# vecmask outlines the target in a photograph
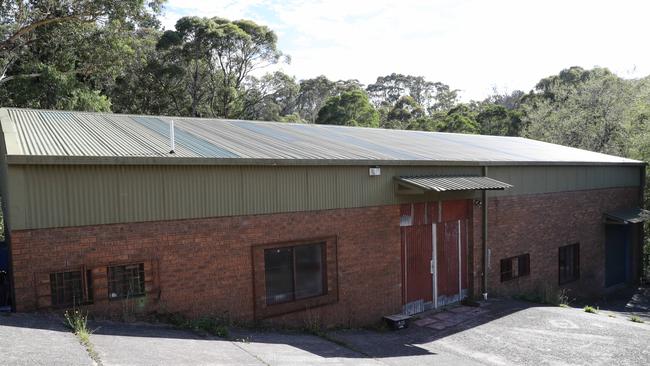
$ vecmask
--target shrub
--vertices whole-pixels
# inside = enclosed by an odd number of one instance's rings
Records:
[[[593,308],[595,307],[589,306],[588,305],[584,307],[584,311],[588,313],[591,313],[596,314],[598,310],[598,308]]]
[[[643,321],[640,317],[636,316],[631,316],[629,320],[636,323],[644,323],[644,319]]]

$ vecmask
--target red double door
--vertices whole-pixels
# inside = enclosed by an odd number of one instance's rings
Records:
[[[402,204],[401,209],[402,288],[404,311],[409,314],[413,314],[462,300],[467,295],[468,283],[468,243],[471,208],[469,199],[448,201],[408,204]]]

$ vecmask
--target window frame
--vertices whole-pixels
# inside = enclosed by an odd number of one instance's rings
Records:
[[[526,277],[530,275],[530,253],[526,253],[520,255],[504,258],[500,260],[500,278],[501,282],[506,282],[517,279],[522,277]],[[517,261],[517,275],[515,276],[513,275],[514,271],[514,262],[515,258]],[[511,269],[508,271],[504,271],[504,263]],[[522,263],[525,263],[524,270],[522,272]],[[504,275],[509,273],[509,276]]]
[[[142,297],[146,296],[146,277],[145,262],[134,262],[136,263],[118,264],[111,264],[106,267],[106,274],[107,296],[109,301],[116,301],[135,298]],[[117,281],[112,278],[112,269],[120,267],[125,267],[123,270],[123,280],[127,280],[131,279],[124,275],[126,272],[126,267],[130,266],[138,266],[137,271],[139,279],[138,282],[141,288],[141,292],[130,294],[125,294],[112,297],[113,289]],[[119,286],[123,288],[123,285]]]
[[[339,301],[338,290],[338,277],[337,236],[321,236],[319,237],[308,237],[297,240],[272,242],[256,244],[251,245],[251,249],[253,272],[254,319],[259,320],[267,318],[305,310],[335,303]],[[325,276],[326,277],[323,289],[323,295],[316,296],[292,301],[268,305],[266,299],[266,284],[265,261],[264,250],[274,248],[278,249],[283,247],[298,246],[302,244],[311,244],[325,242],[325,257],[322,258]]]
[[[572,244],[561,246],[558,249],[558,285],[564,285],[576,281],[580,279],[580,244],[581,243],[577,242]],[[566,253],[568,250],[572,250],[572,263],[569,265],[562,266],[563,261],[563,253],[566,257]],[[566,276],[567,272],[565,269],[563,272],[563,268],[573,268],[571,276]],[[564,259],[566,263],[567,258]]]
[[[57,308],[66,308],[71,306],[75,306],[92,304],[94,300],[93,287],[93,280],[92,271],[83,267],[78,269],[66,270],[51,272],[49,273],[50,291],[50,306]],[[59,300],[58,291],[57,292],[59,283],[71,282],[74,280],[67,280],[63,277],[60,281],[56,278],[59,276],[64,277],[67,274],[76,272],[79,273],[79,280],[81,297],[81,301],[75,303],[74,296],[72,302],[60,302],[55,300]],[[70,290],[74,293],[74,289]],[[65,286],[62,290],[65,291]]]
[[[265,270],[265,290],[267,291],[266,302],[266,306],[274,306],[291,302],[294,302],[327,295],[327,264],[326,241],[305,243],[287,246],[264,248]],[[268,285],[266,267],[266,253],[275,250],[281,250],[283,249],[291,249],[292,290],[292,295],[290,299],[282,301],[269,302],[268,291]],[[296,267],[296,248],[311,246],[315,246],[315,244],[319,246],[321,258],[321,284],[322,292],[318,294],[304,297],[296,297],[297,272]]]

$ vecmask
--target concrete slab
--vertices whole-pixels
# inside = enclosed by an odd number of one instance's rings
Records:
[[[232,335],[234,338],[246,340],[236,343],[240,348],[255,356],[266,364],[271,365],[366,365],[372,366],[381,365],[379,361],[345,347],[338,345],[320,337],[299,333],[257,332],[242,330],[235,330]]]
[[[91,340],[103,364],[108,366],[113,365],[254,365],[263,365],[266,364],[231,342],[217,337],[204,338],[192,332],[165,327],[145,325],[113,324],[101,324],[97,330],[91,335]]]
[[[442,360],[441,364],[528,365],[650,365],[650,323],[633,323],[625,316],[610,317],[605,314],[589,314],[580,309],[544,306],[514,301],[499,301],[487,312],[454,326],[449,319],[423,327],[416,326],[395,332],[354,334],[334,333],[352,347],[382,362],[394,365],[427,364]]]
[[[61,318],[46,315],[28,314],[2,313],[0,317],[0,365],[93,365],[93,361],[75,336],[64,326]]]
[[[418,326],[425,326],[429,325],[438,321],[438,320],[429,317],[426,317],[419,319],[414,322],[413,323]]]

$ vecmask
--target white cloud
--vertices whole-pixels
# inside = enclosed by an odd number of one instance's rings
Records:
[[[181,15],[220,16],[233,19],[246,18],[268,25],[278,33],[280,49],[292,56],[292,63],[282,68],[301,79],[323,74],[333,79],[357,78],[365,83],[373,82],[377,76],[395,72],[426,76],[428,80],[441,81],[462,90],[464,99],[481,98],[488,94],[494,85],[504,90],[531,89],[538,80],[573,65],[586,67],[605,66],[627,78],[650,74],[650,48],[646,47],[650,24],[645,19],[650,12],[650,3],[639,1],[515,1],[442,0],[438,1],[395,0],[344,0],[284,1],[244,0],[190,1],[170,0],[163,22],[169,28]]]

